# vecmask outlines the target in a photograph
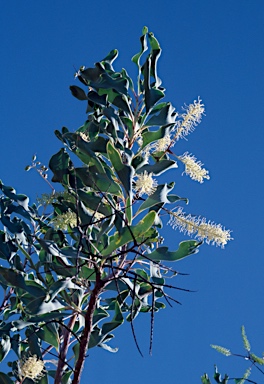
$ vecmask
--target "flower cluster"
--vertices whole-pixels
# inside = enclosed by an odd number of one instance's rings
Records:
[[[29,378],[35,382],[36,382],[42,378],[45,374],[45,369],[44,362],[41,360],[35,355],[28,357],[24,357],[23,359],[19,360],[18,367],[18,375],[23,379]]]
[[[184,163],[185,167],[185,171],[182,173],[185,173],[191,177],[192,179],[197,181],[201,183],[203,183],[204,179],[210,179],[210,176],[207,174],[209,173],[206,169],[202,168],[203,164],[199,161],[197,161],[196,157],[186,152],[181,156],[177,157]]]
[[[69,210],[65,213],[58,215],[55,217],[54,217],[52,221],[54,225],[54,228],[57,229],[66,230],[69,224],[72,228],[73,227],[77,226],[77,217],[75,213]]]
[[[183,212],[182,208],[178,208],[177,211],[170,212],[170,217],[169,224],[174,228],[178,228],[182,232],[186,233],[189,235],[195,235],[196,238],[200,240],[205,240],[208,244],[212,243],[222,247],[223,248],[227,243],[231,239],[230,230],[224,230],[220,224],[215,224],[211,222],[206,222],[205,218],[202,218],[190,215]]]
[[[154,193],[158,185],[157,181],[152,177],[153,175],[153,173],[147,173],[145,170],[144,173],[139,174],[135,184],[135,189],[136,191],[139,195],[140,196],[144,194],[150,195]]]

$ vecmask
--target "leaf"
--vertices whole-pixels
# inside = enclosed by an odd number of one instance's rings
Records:
[[[80,273],[80,277],[87,280],[92,281],[96,281],[96,272],[94,268],[88,268],[88,267],[84,265],[81,269]]]
[[[118,351],[118,348],[113,348],[108,345],[104,343],[101,343],[97,346],[100,347],[108,351],[108,352],[115,353]]]
[[[123,77],[123,78],[127,79],[129,83],[129,87],[132,91],[133,93],[134,91],[134,87],[132,79],[130,78],[127,72],[124,68],[122,68],[121,73]]]
[[[28,351],[32,355],[36,354],[38,356],[36,357],[42,358],[42,353],[41,353],[39,340],[35,332],[35,328],[31,327],[29,327],[25,332],[27,339],[27,344],[29,348]]]
[[[70,376],[72,375],[72,371],[71,370],[67,371],[67,372],[63,374],[62,381],[61,380],[62,384],[70,384],[72,383],[72,379],[71,381]]]
[[[104,59],[101,60],[101,63],[103,63],[105,68],[108,69],[114,70],[113,69],[112,64],[114,61],[118,56],[118,50],[116,49],[112,50],[111,50]],[[105,65],[108,64],[108,67]],[[111,66],[111,67],[109,66],[110,64]]]
[[[60,339],[58,331],[56,325],[53,323],[49,323],[47,324],[42,326],[37,333],[37,336],[49,344],[55,347],[57,351],[59,351]]]
[[[7,235],[4,231],[0,231],[0,257],[4,259],[8,260],[11,258],[16,254],[17,250],[17,246],[10,240],[8,240]]]
[[[19,334],[15,334],[11,339],[11,347],[14,352],[15,352],[19,359],[21,356],[21,338]]]
[[[136,173],[139,174],[143,173],[146,171],[148,173],[152,173],[157,176],[161,175],[161,174],[170,169],[176,168],[178,167],[176,162],[171,160],[165,160],[167,159],[154,163],[156,164],[151,165],[147,164],[148,165],[143,165],[142,167],[137,169]]]
[[[92,101],[92,102],[101,106],[106,106],[107,104],[107,95],[98,95],[98,93],[94,91],[90,91],[87,96],[88,100]]]
[[[154,222],[156,217],[156,213],[154,211],[150,211],[137,225],[128,227],[127,226],[122,228],[122,231],[115,233],[112,237],[109,245],[106,249],[101,252],[103,257],[107,257],[113,252],[124,245],[132,241],[136,240],[140,243],[145,238],[146,232],[150,229]]]
[[[118,302],[116,300],[115,307],[115,314],[111,322],[104,323],[102,327],[102,334],[105,335],[109,334],[112,331],[123,323],[124,321],[120,306]]]
[[[114,280],[110,282],[107,286],[107,290],[112,290],[120,292],[126,291],[128,287],[127,284],[126,284],[120,279],[121,280],[114,281]],[[133,289],[133,283],[131,283],[131,289]],[[127,278],[126,281],[128,280]]]
[[[64,259],[60,265],[62,264],[67,271],[68,266],[69,267],[74,267],[70,264],[68,264],[67,259],[68,258],[76,259],[78,257],[77,256],[85,260],[89,259],[89,256],[86,255],[81,252],[78,252],[78,249],[70,246],[64,247],[60,249],[55,242],[48,240],[44,241],[43,239],[39,238],[38,240],[42,248],[48,253],[52,255],[57,257],[64,258]],[[69,272],[66,272],[70,275],[69,278],[71,276],[71,272],[69,268]],[[60,274],[59,271],[58,274]]]
[[[17,220],[17,218],[14,218],[14,220],[11,220],[9,215],[5,215],[3,211],[2,212],[0,218],[2,222],[2,223],[10,232],[14,234],[23,236],[24,232],[23,231],[23,227],[20,220]],[[23,240],[26,241],[25,237]]]
[[[76,153],[86,165],[95,167],[97,172],[101,174],[104,174],[105,172],[104,168],[100,160],[95,154],[93,150],[91,148],[90,143],[85,140],[78,134],[72,134],[72,138],[76,144],[76,146],[80,149],[81,153],[77,151]],[[85,157],[82,156],[82,154],[85,154]]]
[[[161,49],[158,41],[154,36],[154,35],[151,31],[148,35],[150,43],[151,49],[151,76],[154,77],[155,81],[154,85],[157,87],[161,84],[161,80],[158,78],[157,73],[157,64],[158,58],[159,58],[161,53]]]
[[[152,207],[156,205],[161,203],[165,204],[167,203],[171,203],[171,202],[168,198],[168,193],[173,189],[174,185],[174,183],[168,184],[167,183],[158,186],[155,192],[151,195],[142,203],[137,212],[137,215],[144,210]],[[179,198],[177,199],[181,200],[183,199]]]
[[[112,210],[110,206],[106,204],[103,203],[103,199],[92,192],[88,192],[83,189],[79,189],[78,192],[79,199],[89,208],[94,211],[101,213],[106,216],[108,216],[112,214]]]
[[[46,302],[45,303],[44,298],[39,298],[37,299],[33,299],[29,301],[27,301],[26,307],[26,311],[28,315],[35,315],[33,316],[45,314],[55,311],[65,309],[66,305],[62,304],[61,302],[57,300]],[[21,298],[22,302],[23,301],[25,299]]]
[[[74,353],[75,361],[76,362],[79,356],[80,344],[81,343],[76,343],[73,347],[72,349]]]
[[[133,204],[131,199],[129,196],[126,200],[126,210],[125,210],[127,221],[127,225],[131,225],[132,221],[133,212],[132,211]]]
[[[98,323],[103,319],[107,317],[109,317],[109,313],[106,311],[101,307],[97,308],[96,308],[94,312],[93,319],[93,326],[94,326]]]
[[[218,372],[217,367],[216,365],[215,368],[214,378],[217,383],[226,384],[228,383],[228,378],[229,378],[225,373],[225,376],[223,380],[222,381],[221,374]]]
[[[118,107],[118,109],[123,111],[127,114],[131,116],[133,116],[129,103],[128,99],[126,95],[123,95],[117,94],[112,101],[112,105],[113,104]]]
[[[156,108],[157,111],[158,109],[158,114],[151,117],[144,125],[147,126],[162,126],[169,125],[173,124],[173,126],[176,122],[177,113],[175,113],[175,108],[170,104],[172,103],[165,103],[167,104],[160,109]]]
[[[83,89],[79,87],[74,85],[69,87],[71,92],[73,96],[77,98],[79,100],[87,100],[87,96]]]
[[[193,240],[187,240],[189,241],[184,241],[179,244],[179,249],[176,251],[168,251],[168,247],[160,247],[156,249],[156,250],[149,254],[146,254],[147,258],[148,259],[154,261],[165,261],[163,260],[172,261],[177,261],[185,257],[198,252],[198,247],[203,243]]]
[[[15,201],[20,205],[27,211],[28,211],[29,207],[28,209],[29,198],[25,195],[20,194],[16,194],[16,190],[14,188],[7,186],[4,185],[0,179],[0,188],[6,196]]]
[[[39,379],[37,383],[40,384],[48,384],[48,378],[46,373],[40,380]],[[26,384],[26,381],[23,382]],[[32,384],[31,382],[30,384]]]
[[[121,159],[121,157],[119,153],[114,147],[111,142],[108,142],[107,147],[107,151],[108,155],[113,167],[115,170],[121,182],[122,183],[127,194],[129,196],[131,195],[132,187],[132,180],[134,171],[132,167],[123,163]]]
[[[149,55],[149,56],[146,60],[143,66],[144,86],[145,93],[144,96],[146,108],[146,113],[148,114],[151,109],[159,100],[165,96],[164,92],[160,89],[155,88],[150,85],[150,73],[151,75],[150,69],[152,64],[151,61],[151,55]]]
[[[49,163],[49,167],[54,174],[52,178],[53,183],[54,182],[58,182],[68,186],[69,182],[69,172],[70,158],[65,149],[63,147],[59,152],[52,156]]]
[[[142,135],[143,143],[141,147],[141,149],[143,149],[149,144],[153,142],[163,138],[165,136],[170,132],[171,127],[166,126],[162,126],[161,128],[156,131],[148,131],[143,133]]]
[[[84,79],[86,84],[97,90],[102,90],[106,91],[106,94],[108,90],[114,90],[119,93],[127,95],[128,91],[129,83],[127,79],[122,77],[121,74],[119,74],[110,70],[106,71],[103,67],[102,63],[95,63],[96,68],[88,68],[82,71],[78,78]]]
[[[123,194],[121,189],[119,185],[112,179],[110,179],[106,173],[102,174],[100,174],[93,172],[88,168],[76,168],[75,171],[76,171],[76,175],[81,179],[84,185],[91,188],[95,191],[105,192],[113,194],[121,197]]]
[[[142,36],[140,37],[141,47],[141,51],[137,54],[133,56],[131,60],[137,65],[140,70],[140,59],[144,52],[148,49],[147,42],[147,34],[148,30],[147,27],[144,27],[142,31]]]
[[[75,289],[82,290],[82,288],[76,284],[72,282],[70,278],[65,278],[67,279],[60,279],[56,281],[56,282],[52,284],[49,290],[49,300],[52,301],[58,294],[60,292],[63,290],[70,289]]]
[[[0,372],[0,380],[1,384],[14,384],[14,383],[10,378],[9,376],[4,373]]]
[[[10,337],[7,335],[3,335],[2,339],[0,341],[0,362],[4,359],[9,352],[9,351],[11,347]]]
[[[65,311],[66,312],[58,311],[52,311],[54,312],[40,314],[39,316],[31,316],[30,318],[31,322],[38,323],[42,322],[46,323],[52,320],[57,319],[63,319],[65,316],[65,318],[69,316],[69,312]],[[20,320],[16,321],[19,322]]]
[[[94,347],[101,343],[103,337],[100,331],[101,331],[99,327],[95,326],[90,336],[88,347],[89,349]]]
[[[46,295],[46,291],[40,285],[35,282],[31,282],[29,281],[25,282],[25,278],[23,274],[18,272],[11,269],[5,268],[0,266],[0,273],[2,277],[6,280],[9,286],[20,288],[25,291],[29,293],[35,297],[45,297]]]

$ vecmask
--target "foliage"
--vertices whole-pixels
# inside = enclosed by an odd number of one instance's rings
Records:
[[[86,102],[87,119],[81,127],[72,133],[65,127],[54,132],[64,146],[50,158],[49,167],[53,174],[51,182],[48,178],[48,168],[37,161],[35,155],[26,170],[35,169],[52,188],[52,193],[37,200],[37,204],[29,205],[28,197],[18,193],[12,188],[0,183],[2,193],[0,201],[2,229],[0,233],[0,283],[4,293],[1,309],[0,336],[0,360],[5,359],[10,350],[14,352],[8,365],[9,373],[0,373],[2,383],[21,383],[28,384],[34,381],[45,384],[53,377],[55,384],[79,384],[87,350],[97,346],[112,352],[118,351],[108,343],[114,338],[113,331],[123,323],[125,319],[129,322],[137,345],[133,323],[139,313],[151,313],[151,336],[154,314],[174,299],[166,291],[170,288],[181,289],[167,283],[168,279],[175,278],[179,273],[164,261],[178,261],[185,257],[196,253],[203,240],[223,247],[231,238],[229,231],[204,219],[183,213],[180,204],[187,203],[187,199],[171,193],[175,182],[163,182],[158,178],[169,170],[177,168],[177,160],[185,167],[185,173],[198,182],[209,178],[208,172],[191,154],[177,155],[172,150],[179,139],[189,134],[200,121],[204,112],[204,106],[200,98],[185,108],[182,114],[177,113],[171,103],[163,101],[165,91],[157,74],[157,62],[162,50],[154,35],[144,28],[141,38],[141,51],[132,58],[138,69],[138,75],[136,88],[124,68],[119,72],[114,70],[113,63],[118,54],[117,50],[112,51],[92,68],[81,67],[75,77],[88,88],[87,92],[75,85],[70,87],[72,94],[78,99]],[[160,230],[167,215],[170,219],[172,226],[197,238],[181,242],[175,251],[163,245]],[[54,183],[62,185],[63,192],[55,192]],[[54,363],[54,370],[47,366]]]
[[[243,325],[241,328],[241,334],[244,348],[246,352],[246,355],[232,353],[229,349],[216,345],[212,345],[210,346],[220,353],[226,356],[234,356],[242,358],[245,360],[250,362],[250,366],[246,370],[242,377],[233,378],[229,378],[227,374],[222,381],[221,375],[217,372],[217,368],[215,365],[215,370],[214,379],[217,383],[221,383],[228,384],[228,379],[232,380],[236,384],[243,384],[246,382],[257,384],[255,381],[248,379],[251,374],[253,366],[260,372],[264,375],[264,370],[260,366],[264,366],[264,358],[258,356],[251,352],[251,347],[245,331],[245,327]],[[201,378],[202,384],[212,384],[207,374],[204,374]],[[264,357],[264,352],[263,355]]]

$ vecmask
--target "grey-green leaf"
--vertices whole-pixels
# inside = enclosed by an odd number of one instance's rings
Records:
[[[1,361],[5,358],[9,351],[11,347],[10,337],[7,335],[3,335],[2,339],[0,341],[0,361]]]
[[[186,240],[188,241],[184,241],[179,244],[179,249],[176,251],[170,251],[169,252],[168,247],[160,247],[156,249],[156,250],[149,254],[147,254],[147,258],[154,261],[165,261],[163,260],[172,261],[177,261],[185,257],[198,252],[198,247],[203,243],[193,240]]]

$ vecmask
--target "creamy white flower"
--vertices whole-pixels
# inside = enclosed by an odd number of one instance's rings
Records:
[[[156,141],[153,146],[153,150],[156,152],[163,152],[167,150],[167,149],[171,144],[171,139],[169,134],[166,134],[164,137]]]
[[[152,153],[159,152],[165,152],[168,148],[173,146],[174,145],[174,141],[171,139],[170,134],[166,134],[163,138],[160,139],[155,141],[156,142],[151,143],[144,148],[142,152],[142,155],[147,162],[149,158]]]
[[[185,107],[186,113],[181,114],[182,120],[177,129],[176,133],[174,137],[176,140],[183,137],[187,136],[189,133],[194,131],[196,125],[197,127],[198,123],[200,123],[205,110],[204,105],[203,103],[202,105],[202,100],[198,97],[197,101],[195,100],[192,105],[191,103],[190,105]]]
[[[44,362],[41,360],[35,355],[28,357],[24,357],[23,359],[19,360],[18,367],[19,371],[18,372],[19,376],[24,379],[28,378],[36,382],[42,378],[45,374],[45,369]]]
[[[154,173],[147,173],[147,171],[144,171],[144,173],[139,174],[135,184],[135,189],[138,193],[140,196],[144,194],[150,195],[154,193],[156,189],[158,184],[156,180],[152,178],[153,174]]]
[[[191,177],[191,179],[192,179],[201,183],[203,183],[204,179],[210,179],[210,176],[208,175],[209,171],[201,167],[204,165],[199,161],[197,161],[196,157],[187,152],[183,154],[184,155],[178,157],[185,165],[185,171],[182,173],[185,173]]]
[[[73,212],[69,210],[65,213],[58,215],[55,217],[54,217],[52,221],[54,225],[54,228],[57,229],[66,230],[69,224],[72,228],[73,227],[77,226],[77,218],[76,213]]]
[[[189,235],[193,235],[200,240],[205,240],[208,244],[212,243],[222,247],[223,248],[231,238],[230,230],[225,230],[220,224],[216,224],[212,222],[206,222],[205,218],[196,217],[189,214],[184,213],[182,208],[178,208],[177,211],[170,212],[170,219],[168,223],[174,228],[178,229],[182,232],[186,233]]]

